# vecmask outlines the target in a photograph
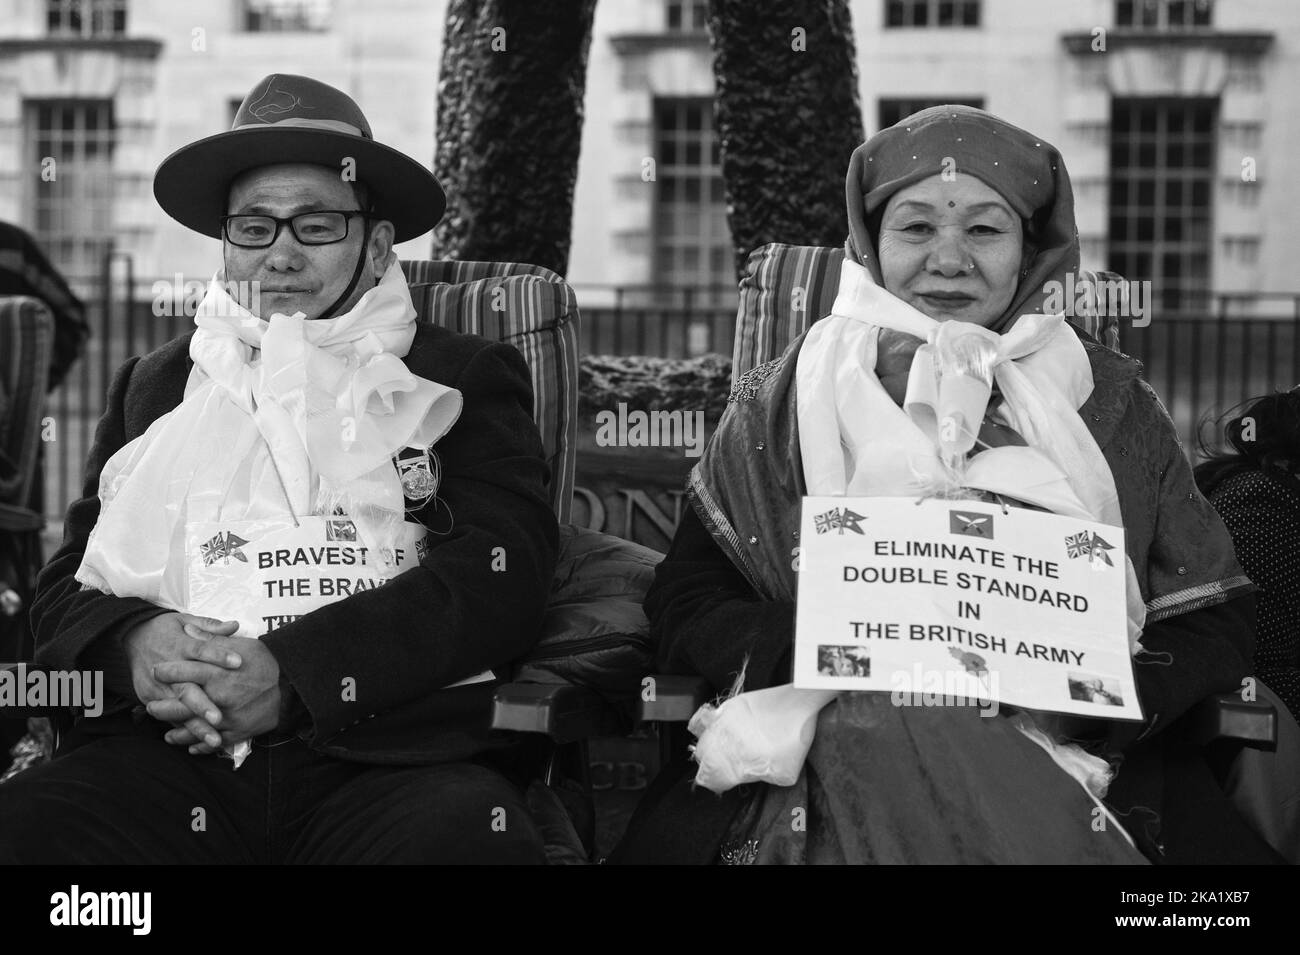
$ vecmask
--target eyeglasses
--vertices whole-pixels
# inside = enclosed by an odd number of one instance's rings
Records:
[[[360,210],[326,210],[303,213],[287,218],[264,215],[227,215],[222,217],[224,237],[234,245],[243,248],[265,248],[274,244],[284,225],[288,223],[295,238],[303,245],[327,245],[342,241],[348,236],[350,217],[358,216],[368,219],[380,218]]]

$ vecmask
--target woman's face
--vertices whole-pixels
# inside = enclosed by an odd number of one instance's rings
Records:
[[[958,320],[990,327],[1009,306],[1016,290],[1022,263],[1023,238],[1021,220],[999,193],[972,175],[960,175],[948,182],[938,174],[893,194],[885,207],[878,244],[885,289],[937,321]]]

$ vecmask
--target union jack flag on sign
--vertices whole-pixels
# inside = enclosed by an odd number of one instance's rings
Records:
[[[1091,533],[1086,531],[1078,534],[1067,536],[1065,540],[1067,551],[1067,557],[1071,559],[1088,556],[1091,551]]]
[[[208,541],[200,545],[200,551],[206,567],[220,560],[227,566],[232,558],[247,564],[248,560],[239,548],[249,542],[231,532],[227,531],[216,534]]]
[[[1065,540],[1068,558],[1088,558],[1096,570],[1102,566],[1115,566],[1107,551],[1114,549],[1114,545],[1110,544],[1098,535],[1090,532],[1083,532],[1079,534],[1067,536]]]
[[[860,522],[866,519],[864,515],[860,515],[847,508],[836,508],[815,516],[814,521],[816,532],[821,534],[836,530],[841,534],[848,530],[861,535],[866,533],[860,526]]]

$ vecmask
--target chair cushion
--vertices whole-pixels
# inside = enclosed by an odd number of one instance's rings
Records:
[[[531,371],[535,417],[551,472],[549,489],[557,518],[563,525],[570,517],[576,464],[578,308],[573,290],[556,274],[542,267],[525,264],[419,260],[402,262],[420,321],[428,321],[458,332],[474,334],[511,344],[521,352]]]
[[[792,246],[773,242],[752,252],[740,282],[732,372],[733,384],[743,374],[758,365],[777,357],[816,320],[829,314],[837,291],[844,252],[843,248]]]
[[[654,571],[663,554],[615,536],[564,523],[560,529],[560,550],[541,640],[520,664],[514,679],[527,682],[579,684],[613,697],[633,697],[638,690],[641,678],[650,671],[654,655],[642,602],[654,578]]]
[[[816,320],[830,313],[837,290],[844,252],[842,248],[795,246],[773,243],[755,250],[750,256],[740,283],[732,373],[733,384],[744,373],[756,366],[777,357]],[[1072,321],[1099,342],[1115,350],[1120,347],[1118,318],[1096,310],[1089,314],[1075,316]],[[1076,289],[1084,283],[1121,279],[1115,272],[1080,270]]]

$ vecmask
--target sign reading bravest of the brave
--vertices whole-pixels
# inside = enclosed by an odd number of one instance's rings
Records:
[[[808,497],[803,500],[794,672],[796,687],[886,691],[995,701],[1027,708],[1119,719],[1140,719],[1127,635],[1124,529],[1032,510],[971,501],[870,497]]]
[[[404,523],[389,569],[381,569],[373,552],[359,541],[355,524],[345,517],[299,517],[297,526],[287,519],[193,523],[187,527],[188,611],[220,619],[239,620],[238,637],[258,637],[336,600],[380,587],[399,574],[417,566],[425,547],[426,528],[413,522]]]

